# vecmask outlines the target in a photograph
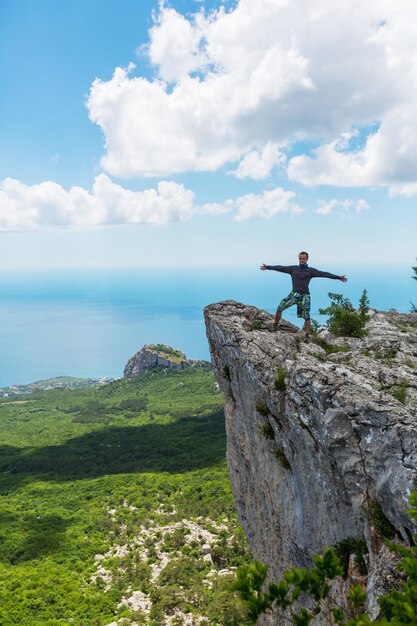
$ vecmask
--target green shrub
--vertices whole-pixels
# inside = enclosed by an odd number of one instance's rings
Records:
[[[407,388],[408,386],[407,381],[403,381],[402,383],[398,385],[394,385],[392,388],[392,394],[400,403],[405,404],[406,404],[407,394]]]
[[[377,350],[375,353],[375,358],[382,361],[387,367],[391,367],[392,366],[392,362],[395,357],[397,353],[397,349],[391,346],[391,347],[386,348],[381,350]]]
[[[190,587],[192,582],[199,578],[203,578],[205,570],[207,570],[207,564],[202,561],[197,561],[186,556],[181,556],[180,558],[171,560],[165,567],[160,574],[158,578],[158,585],[162,587],[171,586],[175,586]]]
[[[159,344],[151,344],[147,346],[150,350],[156,351],[160,355],[176,362],[184,361],[186,357],[184,353],[167,345],[158,343]]]
[[[325,350],[326,354],[338,353],[339,352],[347,352],[351,350],[351,347],[345,345],[341,346],[334,344],[329,343],[323,338],[319,335],[312,335],[312,342],[319,346]]]
[[[286,387],[285,380],[287,376],[287,372],[285,368],[281,365],[279,365],[277,369],[275,374],[274,385],[275,389],[280,391],[284,391]]]
[[[271,425],[268,421],[261,426],[260,431],[263,437],[267,439],[274,439],[275,434],[273,429]]]
[[[370,500],[368,506],[369,513],[372,523],[376,530],[382,537],[387,539],[391,539],[395,536],[396,532],[394,527],[388,519],[385,514],[380,504],[375,500]]]
[[[287,470],[291,470],[291,466],[283,450],[281,449],[277,449],[274,451],[274,455],[283,468]]]
[[[249,328],[250,331],[259,330],[263,327],[262,326],[261,320],[257,319],[255,319],[251,321]]]
[[[317,320],[316,320],[312,318],[310,319],[310,323],[311,333],[315,335],[320,327],[320,325]]]
[[[231,380],[230,371],[229,365],[225,364],[223,367],[222,374],[223,372],[223,377],[230,381]]]
[[[369,318],[368,313],[369,307],[369,303],[366,290],[364,290],[359,302],[359,309],[355,310],[349,299],[344,297],[340,294],[330,293],[328,295],[332,302],[329,306],[323,309],[319,309],[320,314],[329,316],[326,323],[333,334],[337,336],[358,337],[362,337],[366,335],[365,324]]]
[[[361,538],[348,537],[341,540],[333,546],[335,553],[341,561],[345,578],[347,577],[350,557],[352,553],[354,554],[358,568],[360,574],[365,575],[367,574],[367,568],[364,555],[368,553],[368,549],[365,540]]]
[[[262,415],[267,416],[270,414],[268,407],[265,402],[259,401],[257,401],[255,407],[257,412]]]
[[[236,599],[231,596],[230,591],[221,590],[217,590],[207,608],[207,612],[210,618],[210,624],[220,624],[223,626],[241,626],[248,623],[246,616],[246,607],[243,601],[239,598]]]
[[[408,548],[389,543],[390,548],[400,556],[402,560],[397,568],[404,573],[405,578],[400,587],[389,592],[379,600],[382,618],[380,623],[383,626],[387,623],[393,624],[401,626],[404,624],[417,624],[417,605],[416,601],[417,593],[417,549],[416,545]],[[410,503],[412,507],[408,512],[412,519],[417,523],[417,492],[413,492],[410,497]],[[417,535],[414,535],[414,544],[417,543]]]
[[[367,289],[364,289],[361,296],[359,300],[359,315],[364,322],[368,321],[369,304],[370,304],[367,293]]]
[[[244,565],[238,567],[236,574],[236,580],[231,589],[236,590],[241,594],[242,599],[246,601],[248,609],[248,615],[254,625],[257,621],[259,616],[273,608],[280,610],[280,615],[283,620],[288,608],[292,606],[302,593],[309,595],[316,606],[310,612],[303,608],[297,613],[291,613],[291,621],[295,624],[301,626],[307,626],[313,617],[320,612],[320,600],[326,597],[329,590],[327,582],[342,574],[342,570],[339,560],[332,549],[328,548],[322,557],[314,556],[315,567],[309,572],[306,568],[301,569],[293,568],[285,573],[283,579],[278,583],[270,583],[268,589],[264,592],[264,584],[267,574],[268,566],[256,560],[250,566]]]
[[[147,407],[148,402],[146,397],[139,397],[133,398],[129,398],[122,401],[115,407],[115,410],[126,411],[139,412],[144,411]]]

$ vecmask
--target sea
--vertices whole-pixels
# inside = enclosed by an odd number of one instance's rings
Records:
[[[127,360],[145,344],[163,343],[184,351],[189,358],[210,359],[202,311],[207,304],[225,300],[234,300],[273,312],[281,298],[289,293],[291,285],[287,275],[271,271],[260,272],[258,267],[197,267],[175,268],[149,268],[85,269],[0,272],[0,387],[33,382],[58,376],[91,377],[121,377]],[[348,283],[325,279],[315,279],[309,284],[312,295],[312,317],[321,322],[326,321],[317,311],[329,304],[328,292],[342,293],[356,306],[363,290],[367,289],[371,307],[383,310],[394,308],[402,312],[410,311],[410,302],[417,303],[417,282],[411,278],[412,268],[403,265],[377,266],[342,266],[332,265],[321,269],[348,276]],[[294,307],[285,312],[283,317],[300,326]]]

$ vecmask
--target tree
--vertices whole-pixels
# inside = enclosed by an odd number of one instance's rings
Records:
[[[412,268],[414,272],[414,276],[411,277],[416,280],[417,280],[417,266],[413,266]],[[414,306],[414,303],[410,302],[411,306],[411,312],[413,313],[417,312],[417,308],[415,304]]]
[[[309,570],[305,568],[293,568],[286,572],[279,583],[271,583],[264,589],[268,566],[256,560],[253,564],[238,567],[233,589],[238,591],[247,604],[249,618],[254,625],[260,615],[272,609],[280,613],[281,622],[287,621],[297,626],[307,626],[321,611],[321,601],[327,597],[330,589],[329,582],[343,574],[341,562],[332,548],[327,548],[322,556],[313,556],[314,567]],[[417,624],[417,546],[405,547],[387,542],[390,548],[398,553],[402,558],[398,568],[406,575],[400,588],[392,590],[380,598],[381,613],[375,621],[364,611],[367,595],[360,586],[352,586],[349,591],[349,599],[354,615],[346,621],[344,611],[341,607],[333,607],[333,618],[336,626],[369,626],[374,623],[380,626],[405,626]],[[412,508],[408,513],[417,523],[417,491],[409,497]],[[311,599],[308,608],[292,609],[302,593]],[[417,544],[417,533],[414,538]]]
[[[356,311],[349,299],[344,297],[340,294],[332,293],[327,294],[331,300],[331,304],[327,307],[323,309],[319,309],[320,314],[329,316],[326,323],[333,334],[337,336],[358,337],[363,337],[366,333],[365,326],[368,319],[369,301],[366,290],[364,290],[359,301],[359,307]]]

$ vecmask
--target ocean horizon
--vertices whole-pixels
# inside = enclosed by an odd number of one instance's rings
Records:
[[[190,358],[210,359],[202,312],[206,305],[223,300],[234,300],[273,312],[281,298],[288,294],[291,288],[290,277],[276,272],[260,272],[258,267],[147,268],[85,269],[0,272],[0,388],[59,376],[94,377],[121,377],[127,360],[145,344],[164,343],[181,350]],[[324,319],[317,310],[328,305],[328,292],[342,293],[356,306],[363,289],[367,289],[371,307],[382,310],[396,309],[408,313],[412,301],[417,302],[417,283],[411,279],[412,271],[407,265],[352,266],[331,264],[319,269],[347,275],[348,283],[325,279],[314,279],[310,285],[312,296],[312,317],[323,323]],[[300,326],[294,307],[284,313],[284,318]]]

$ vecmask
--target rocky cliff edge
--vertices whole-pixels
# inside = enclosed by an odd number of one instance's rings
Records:
[[[363,539],[367,546],[367,575],[362,582],[369,592],[368,611],[377,615],[377,596],[392,584],[394,558],[385,546],[380,524],[381,518],[398,541],[410,542],[415,529],[406,513],[409,493],[417,488],[417,315],[371,311],[365,339],[334,338],[323,328],[315,342],[306,343],[302,332],[285,321],[277,332],[272,331],[272,316],[264,311],[232,301],[209,305],[205,310],[206,329],[217,380],[224,394],[227,434],[227,455],[233,492],[241,520],[256,558],[268,563],[270,577],[275,580],[290,566],[310,566],[312,555],[349,537]],[[323,616],[321,624],[330,623]]]

